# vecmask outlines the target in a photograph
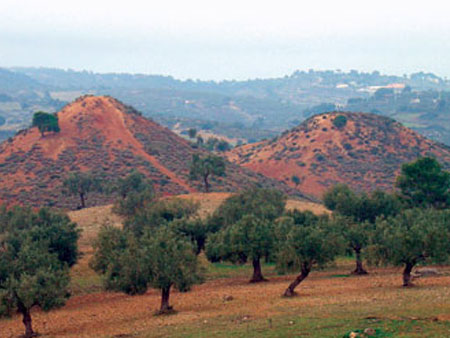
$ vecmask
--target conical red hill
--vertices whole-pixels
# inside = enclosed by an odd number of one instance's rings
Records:
[[[61,196],[61,185],[69,171],[93,171],[101,173],[109,180],[125,175],[133,169],[137,169],[152,179],[158,191],[163,194],[176,194],[192,192],[201,189],[200,183],[188,181],[189,163],[194,153],[200,153],[204,151],[194,149],[190,143],[164,127],[143,117],[135,110],[110,97],[83,96],[65,107],[57,114],[61,131],[57,133],[46,133],[43,138],[36,127],[20,132],[13,138],[0,144],[0,201],[10,204],[17,202],[34,206],[53,205],[64,207],[73,207],[76,203],[76,199]],[[212,187],[217,190],[230,191],[257,182],[267,186],[276,186],[286,190],[290,189],[230,163],[227,177],[215,180]],[[90,205],[101,204],[111,201],[107,197],[93,194],[88,202]]]
[[[234,149],[227,154],[230,161],[286,183],[306,193],[320,197],[326,189],[339,182],[348,184],[355,189],[369,191],[376,188],[391,190],[403,163],[412,161],[421,156],[432,156],[437,158],[446,168],[450,168],[450,148],[427,139],[391,119],[374,114],[333,112],[314,116],[298,126],[274,139],[253,144],[245,145]],[[346,121],[342,126],[334,120],[339,116],[340,121]]]

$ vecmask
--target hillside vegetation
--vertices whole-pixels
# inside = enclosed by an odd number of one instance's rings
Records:
[[[297,71],[284,77],[243,81],[224,81],[220,82],[192,80],[181,81],[168,76],[137,74],[104,74],[82,71],[41,68],[0,69],[0,116],[6,117],[6,124],[0,127],[0,139],[9,137],[16,131],[29,125],[33,113],[38,110],[52,112],[59,111],[63,105],[84,94],[111,95],[140,110],[145,115],[172,129],[176,125],[184,130],[191,128],[248,142],[254,142],[277,134],[296,125],[314,114],[341,109],[351,111],[365,111],[393,117],[431,139],[449,144],[449,81],[431,73],[420,72],[404,77],[380,74],[376,71],[370,73],[353,70],[349,72],[331,71]]]
[[[203,189],[201,181],[189,181],[189,168],[193,155],[207,155],[206,151],[197,148],[191,143],[158,124],[141,116],[136,110],[110,97],[83,96],[64,108],[57,114],[60,132],[41,135],[37,127],[27,129],[0,145],[0,200],[10,203],[14,201],[36,206],[41,205],[75,208],[77,204],[76,197],[62,198],[62,183],[70,172],[83,172],[90,171],[107,181],[112,181],[127,174],[133,169],[139,170],[151,179],[157,191],[162,194],[169,195],[198,191]],[[231,191],[253,184],[277,187],[289,193],[299,194],[289,187],[233,164],[228,163],[226,167],[226,176],[211,178],[212,189],[217,191]],[[90,196],[89,205],[107,204],[112,198],[103,194],[94,193]]]
[[[298,126],[273,139],[237,147],[228,153],[229,160],[250,169],[281,181],[306,193],[320,197],[325,190],[337,183],[345,183],[359,191],[370,191],[378,188],[391,191],[395,178],[403,163],[412,161],[421,156],[431,156],[437,158],[445,168],[450,168],[450,148],[427,139],[391,119],[374,114],[333,112],[314,116]]]

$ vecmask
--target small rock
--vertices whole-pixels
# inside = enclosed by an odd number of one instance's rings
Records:
[[[204,320],[203,323],[206,324],[209,322],[206,320]]]
[[[439,275],[439,273],[437,269],[433,268],[419,268],[415,270],[415,275],[422,276],[432,276]]]
[[[289,321],[289,325],[294,325],[294,321],[290,320],[292,321]]]
[[[350,338],[354,338],[359,337],[359,333],[355,332],[350,332],[349,337]]]
[[[231,301],[235,298],[231,295],[224,295],[223,297],[223,301]]]
[[[371,336],[376,335],[376,331],[372,328],[367,328],[364,330],[364,334],[365,334],[369,336]]]

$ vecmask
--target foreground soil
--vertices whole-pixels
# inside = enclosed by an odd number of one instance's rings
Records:
[[[347,263],[338,268],[314,273],[298,289],[299,295],[291,299],[282,298],[281,294],[293,276],[274,276],[270,267],[266,267],[266,274],[271,279],[268,283],[248,284],[249,269],[238,269],[233,277],[210,280],[187,293],[173,293],[171,301],[178,313],[167,316],[154,316],[160,301],[160,293],[153,289],[143,296],[128,296],[123,294],[102,292],[73,297],[64,308],[48,313],[33,311],[34,326],[43,336],[100,337],[126,337],[130,336],[151,337],[176,336],[304,336],[331,337],[342,336],[348,331],[370,327],[380,329],[395,336],[401,335],[411,337],[444,337],[450,335],[450,268],[441,268],[445,275],[420,279],[415,288],[405,289],[400,287],[400,274],[398,269],[376,269],[367,277],[347,277]],[[19,335],[23,329],[20,317],[0,321],[0,337],[14,337]],[[233,270],[233,268],[222,266],[214,269]],[[225,301],[224,296],[231,296],[233,300]]]
[[[92,254],[92,242],[102,224],[109,223],[120,227],[121,219],[111,213],[111,206],[86,209],[70,213],[70,217],[84,230],[79,245],[84,255],[72,271],[71,291],[73,296],[63,308],[46,313],[36,309],[32,312],[34,328],[44,337],[205,337],[246,337],[250,336],[281,337],[299,336],[322,337],[341,337],[353,330],[369,328],[376,329],[380,337],[450,337],[450,267],[437,267],[441,275],[417,279],[415,288],[401,288],[401,268],[370,268],[370,275],[362,277],[349,276],[353,264],[352,258],[340,258],[335,265],[321,271],[315,271],[298,287],[298,296],[288,299],[280,296],[295,276],[277,276],[272,265],[264,265],[263,271],[269,282],[258,284],[248,284],[252,267],[209,263],[201,256],[201,260],[206,272],[206,283],[196,286],[188,293],[172,292],[171,303],[177,312],[168,316],[154,316],[160,302],[160,293],[156,290],[149,290],[145,295],[132,297],[124,294],[103,292],[100,278],[89,268],[88,262]],[[201,212],[205,215],[217,207],[228,194],[195,194],[184,197],[198,199],[201,203]],[[20,316],[0,320],[0,337],[16,337],[24,332]],[[304,202],[290,201],[288,207],[307,208],[317,208],[316,212],[325,211],[317,205],[308,205]]]

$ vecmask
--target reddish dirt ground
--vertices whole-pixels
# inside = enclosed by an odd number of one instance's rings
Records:
[[[170,301],[179,313],[170,316],[156,317],[152,314],[158,309],[160,294],[154,289],[144,295],[131,297],[123,294],[111,293],[97,293],[71,298],[64,308],[47,313],[37,310],[33,311],[34,328],[46,336],[89,337],[145,334],[145,336],[165,336],[158,331],[182,326],[199,325],[210,325],[225,318],[237,318],[249,315],[253,320],[270,318],[286,314],[298,308],[309,308],[313,311],[335,306],[365,306],[373,309],[373,314],[390,316],[379,308],[384,306],[388,307],[394,301],[400,304],[408,299],[413,300],[413,294],[418,297],[439,297],[445,303],[442,298],[449,297],[450,276],[445,276],[422,279],[418,288],[409,290],[399,288],[400,278],[399,269],[378,269],[368,277],[330,278],[330,276],[343,271],[325,272],[314,272],[298,289],[300,296],[293,299],[285,299],[280,296],[294,276],[270,277],[270,283],[248,284],[248,278],[234,278],[214,280],[193,288],[192,292],[182,293],[174,292]],[[0,321],[1,329],[0,337],[14,337],[21,333],[23,329],[19,316],[8,320]],[[443,307],[442,312],[437,315],[438,320],[449,320],[447,308]],[[223,295],[233,295],[233,301],[223,302]],[[230,327],[237,324],[230,320]]]

